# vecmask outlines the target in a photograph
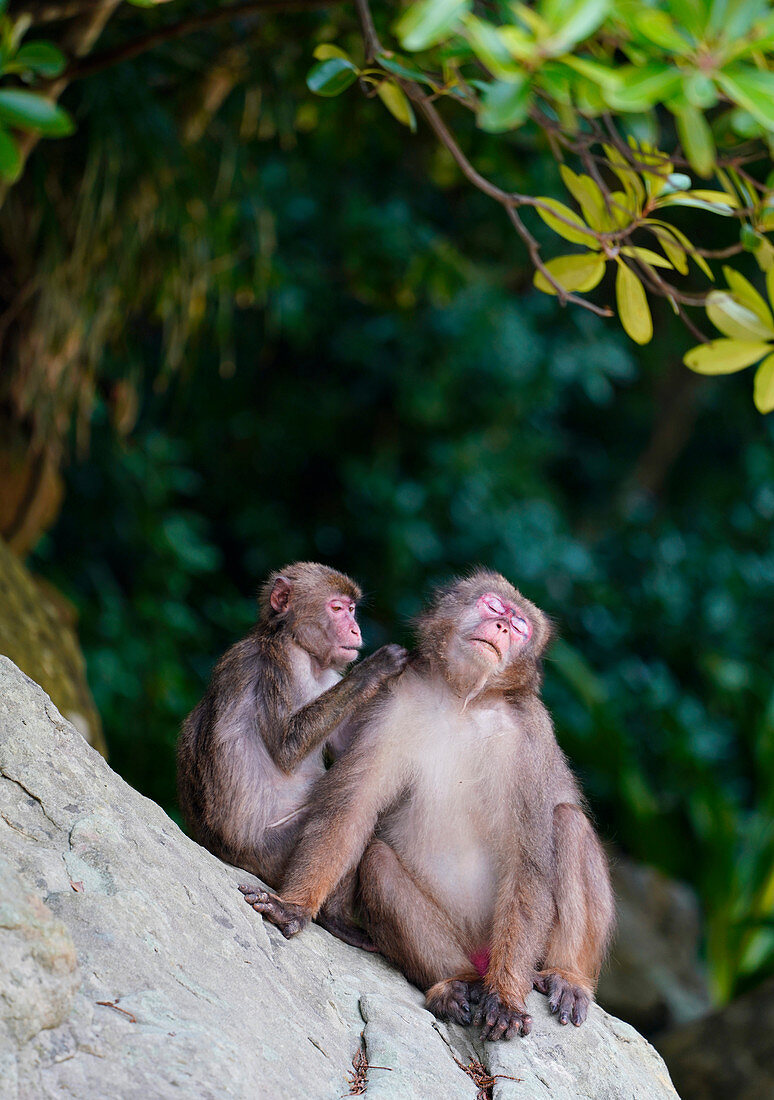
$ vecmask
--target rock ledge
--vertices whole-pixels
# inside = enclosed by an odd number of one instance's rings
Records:
[[[0,1096],[9,1100],[101,1100],[107,1094],[126,1100],[165,1100],[172,1097],[331,1100],[349,1094],[348,1074],[362,1040],[371,1066],[365,1094],[373,1100],[474,1100],[478,1089],[458,1064],[479,1060],[496,1078],[492,1100],[668,1100],[677,1096],[661,1057],[635,1030],[595,1007],[582,1029],[563,1028],[549,1015],[545,998],[532,993],[533,1035],[507,1044],[480,1044],[474,1030],[440,1024],[422,1007],[422,996],[384,961],[345,946],[315,926],[289,943],[247,908],[235,886],[248,876],[223,864],[186,837],[157,805],[130,788],[61,716],[44,692],[5,658],[0,658],[0,1029]]]

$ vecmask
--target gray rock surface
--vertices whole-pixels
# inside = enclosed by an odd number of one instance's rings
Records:
[[[477,1060],[494,1076],[493,1100],[668,1100],[677,1096],[659,1054],[629,1026],[594,1008],[582,1029],[560,1028],[539,993],[530,995],[534,1034],[505,1044],[481,1044],[473,1030],[441,1025],[422,1007],[422,996],[382,959],[349,948],[314,926],[289,943],[247,907],[236,887],[249,876],[223,864],[187,838],[158,806],[127,786],[65,721],[41,689],[5,658],[0,658],[0,1047],[0,1096],[5,1100],[118,1098],[124,1100],[165,1100],[172,1097],[325,1100],[348,1095],[353,1062],[363,1042],[369,1065],[366,1094],[373,1100],[474,1100],[478,1088],[462,1068]]]

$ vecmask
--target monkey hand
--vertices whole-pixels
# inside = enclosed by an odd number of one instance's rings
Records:
[[[311,917],[307,911],[296,904],[285,902],[279,897],[252,885],[240,885],[239,889],[245,896],[245,900],[249,904],[266,919],[277,926],[285,938],[290,938],[300,932],[309,924]]]
[[[518,1034],[527,1036],[532,1028],[532,1017],[526,1013],[525,1007],[512,1007],[495,992],[488,992],[482,998],[477,1007],[473,1022],[477,1025],[482,1025],[481,1038],[486,1041],[507,1040]]]
[[[560,1024],[565,1025],[571,1021],[576,1026],[580,1026],[586,1018],[589,1006],[592,1000],[592,994],[588,987],[580,983],[581,979],[569,972],[554,967],[537,972],[534,981],[535,988],[542,993],[549,996],[549,1007],[551,1012],[558,1015]]]
[[[481,999],[483,988],[480,982],[471,982],[460,979],[450,979],[436,983],[426,994],[426,1007],[436,1016],[441,1019],[451,1020],[462,1025],[469,1025],[472,1018],[472,1007]]]
[[[355,671],[369,678],[374,686],[401,673],[405,667],[409,658],[408,651],[396,644],[388,644],[380,648],[357,666]]]

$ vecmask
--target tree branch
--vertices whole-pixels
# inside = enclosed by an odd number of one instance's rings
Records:
[[[140,55],[164,43],[213,26],[218,23],[261,14],[311,11],[340,4],[343,0],[244,0],[244,2],[232,4],[206,12],[193,15],[103,52],[71,65],[65,73],[68,81],[84,78]]]

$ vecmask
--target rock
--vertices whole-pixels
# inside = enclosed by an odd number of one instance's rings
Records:
[[[43,582],[37,582],[0,538],[0,654],[7,656],[45,688],[65,716],[102,755],[107,755],[100,719],[86,680],[84,659],[74,630],[75,612],[60,593]]]
[[[689,887],[669,879],[654,868],[636,864],[619,855],[612,858],[613,884],[617,908],[617,928],[609,959],[601,975],[598,1000],[608,1011],[625,1019],[650,1037],[665,1029],[697,1019],[709,1011],[711,1002],[707,982],[699,961],[700,920],[697,900]]]
[[[774,979],[770,978],[760,986],[699,1021],[658,1038],[659,1046],[686,1100],[763,1100],[774,1096]]]
[[[122,1100],[236,1098],[326,1100],[346,1096],[362,1042],[368,1062],[367,1095],[373,1100],[474,1100],[479,1090],[464,1068],[474,1062],[494,1076],[493,1100],[675,1100],[675,1093],[660,1055],[630,1027],[594,1007],[582,1029],[560,1027],[540,994],[530,995],[534,1034],[507,1044],[481,1044],[473,1030],[440,1024],[423,1007],[423,996],[382,959],[345,946],[314,925],[290,943],[246,906],[236,886],[250,876],[220,862],[185,836],[160,808],[127,786],[64,720],[42,690],[7,660],[0,658],[0,849],[11,866],[8,909],[0,933],[11,945],[0,953],[3,1060],[0,1093],[11,1100],[89,1100],[117,1094]]]

